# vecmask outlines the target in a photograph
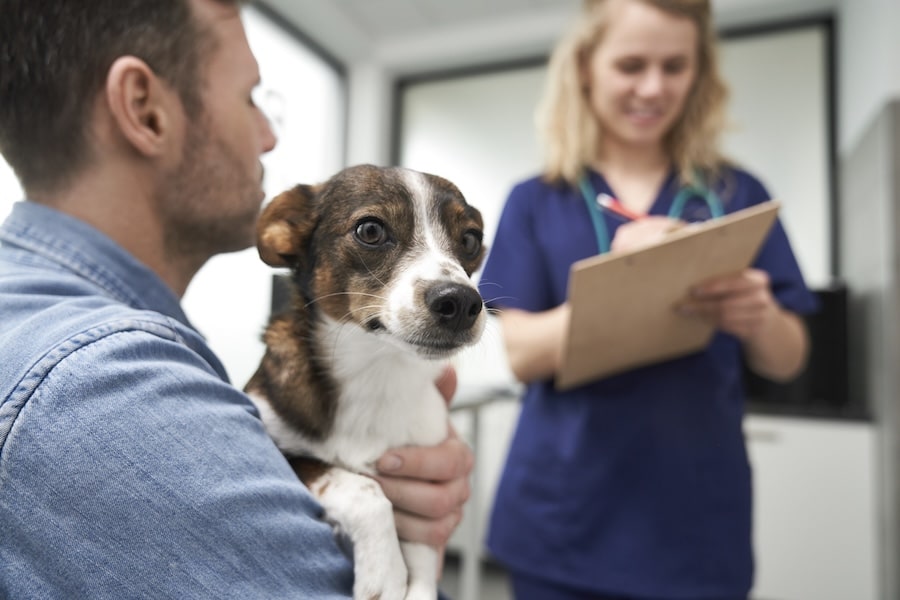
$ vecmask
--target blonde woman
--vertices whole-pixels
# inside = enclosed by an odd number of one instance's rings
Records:
[[[516,598],[530,600],[605,598],[720,600],[746,598],[754,580],[751,540],[751,477],[742,432],[742,364],[773,380],[789,380],[801,370],[807,357],[807,337],[801,315],[816,308],[781,226],[777,222],[752,268],[726,278],[705,282],[678,309],[686,319],[711,319],[719,329],[707,350],[596,381],[562,394],[553,388],[568,311],[566,294],[569,266],[578,259],[647,242],[686,222],[705,220],[769,200],[769,193],[756,178],[723,160],[716,143],[723,126],[727,93],[717,69],[716,44],[708,0],[595,0],[586,2],[582,16],[552,55],[546,93],[539,115],[547,157],[543,175],[518,184],[509,195],[481,281],[481,291],[492,307],[497,308],[513,373],[527,385],[520,419],[496,498],[487,542],[492,554],[509,569]],[[596,205],[599,193],[615,199],[631,219]]]

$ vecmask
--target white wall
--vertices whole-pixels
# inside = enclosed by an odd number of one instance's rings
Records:
[[[831,253],[831,187],[829,178],[828,127],[826,69],[826,35],[823,27],[804,27],[724,40],[721,46],[722,70],[731,89],[730,115],[731,125],[723,140],[723,150],[761,179],[775,199],[782,201],[781,218],[808,284],[815,287],[825,287],[832,282]]]
[[[468,202],[480,210],[485,222],[485,244],[490,247],[505,197],[514,183],[537,172],[542,160],[533,125],[533,113],[544,81],[545,68],[538,66],[443,79],[410,85],[403,96],[403,112],[401,116],[400,165],[438,174],[451,180],[460,188]]]
[[[0,154],[0,221],[6,218],[15,202],[22,199],[23,193],[19,184],[11,168]]]
[[[854,150],[865,130],[889,100],[900,97],[900,37],[897,33],[897,28],[900,23],[900,3],[895,0],[845,0],[840,4],[839,17],[839,58],[840,86],[838,95],[840,115],[839,149],[842,155]]]
[[[384,165],[389,163],[391,121],[385,116],[391,114],[391,106],[392,82],[385,67],[376,61],[366,60],[352,65],[348,71],[348,90],[349,96],[347,165],[367,163]]]

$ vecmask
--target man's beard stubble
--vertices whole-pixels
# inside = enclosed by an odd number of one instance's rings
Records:
[[[163,185],[160,193],[159,204],[165,229],[165,248],[168,257],[173,260],[202,263],[217,254],[242,250],[255,244],[255,226],[260,207],[258,196],[261,183],[246,174],[237,157],[219,140],[210,135],[207,127],[195,124],[189,128],[182,161]]]

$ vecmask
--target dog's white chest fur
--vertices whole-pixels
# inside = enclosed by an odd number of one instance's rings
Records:
[[[288,454],[297,455],[311,454],[327,462],[362,472],[373,473],[372,464],[389,448],[411,445],[435,445],[447,437],[447,408],[434,383],[447,363],[422,359],[392,345],[352,324],[342,325],[327,317],[318,330],[325,346],[334,350],[328,361],[336,379],[341,382],[333,427],[329,435],[321,440],[311,439],[282,420],[264,398],[251,396],[259,409],[267,429],[281,450]]]

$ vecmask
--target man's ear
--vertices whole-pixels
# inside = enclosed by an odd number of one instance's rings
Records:
[[[165,152],[166,138],[172,134],[171,130],[175,121],[173,111],[181,109],[177,93],[165,84],[143,60],[132,56],[124,56],[117,59],[111,66],[107,75],[105,94],[111,115],[121,134],[138,152],[150,156],[157,156]]]

